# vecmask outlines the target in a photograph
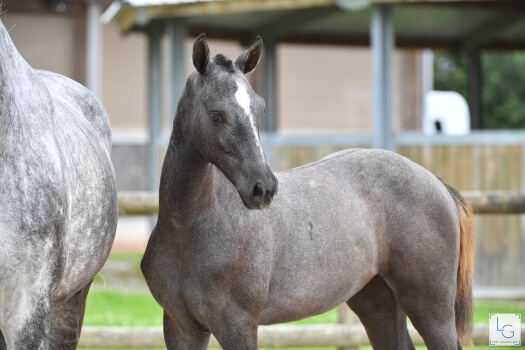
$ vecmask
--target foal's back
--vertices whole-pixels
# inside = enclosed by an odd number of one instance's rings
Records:
[[[317,162],[277,174],[280,186],[279,192],[270,208],[262,212],[272,226],[273,257],[269,299],[261,317],[263,323],[283,322],[314,315],[332,308],[348,300],[378,274],[388,277],[389,269],[397,269],[406,264],[405,258],[415,261],[429,256],[433,248],[447,243],[451,249],[442,256],[454,262],[457,252],[453,247],[456,243],[458,234],[454,226],[458,219],[454,201],[438,178],[420,166],[394,153],[380,150],[351,149],[333,154]]]

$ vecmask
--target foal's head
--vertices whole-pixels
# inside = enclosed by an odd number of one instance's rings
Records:
[[[263,209],[270,205],[277,190],[277,180],[267,162],[259,140],[259,119],[265,112],[265,101],[253,91],[245,76],[255,68],[262,54],[262,40],[258,37],[254,44],[234,61],[220,54],[210,59],[209,51],[205,35],[201,34],[196,40],[193,47],[193,63],[196,69],[188,79],[180,107],[184,109],[185,131],[190,137],[191,143],[204,159],[218,167],[236,187],[246,207],[253,209]]]

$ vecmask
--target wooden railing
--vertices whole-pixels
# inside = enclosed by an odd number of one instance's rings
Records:
[[[520,193],[508,191],[466,191],[461,193],[472,205],[475,212],[481,214],[518,214],[525,213],[525,193]],[[135,215],[154,215],[158,213],[158,193],[154,192],[119,192],[118,196],[119,208],[119,214],[124,216]]]
[[[302,347],[334,347],[352,349],[365,345],[369,345],[369,341],[363,326],[359,324],[349,325],[337,324],[339,325],[316,325],[294,326],[283,325],[265,326],[259,326],[258,341],[259,347],[273,348]],[[85,326],[80,337],[79,348],[165,348],[162,327],[125,327],[121,326],[109,327],[103,327]],[[475,324],[473,328],[472,339],[474,345],[489,345],[489,330],[488,325]],[[415,345],[424,345],[423,340],[412,326],[408,326],[409,332]],[[213,335],[210,341],[209,348],[221,348]],[[521,338],[525,339],[525,326],[521,332]]]

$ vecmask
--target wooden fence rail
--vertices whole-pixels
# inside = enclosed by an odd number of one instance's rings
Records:
[[[264,326],[259,327],[258,336],[258,343],[260,347],[274,348],[281,347],[330,347],[349,348],[370,344],[363,326],[359,324],[351,325],[339,325],[317,325],[295,326],[286,325]],[[80,337],[79,348],[165,348],[162,327],[127,327],[119,326],[111,327],[85,326]],[[487,324],[477,324],[473,326],[472,339],[474,345],[489,345],[489,328]],[[415,345],[424,345],[423,340],[412,326],[409,326],[409,333]],[[210,341],[209,348],[216,348],[220,347],[213,335]],[[521,337],[525,340],[525,326],[521,331]]]
[[[506,191],[466,191],[461,194],[471,202],[475,212],[481,214],[508,214],[525,213],[525,193]],[[119,215],[154,215],[158,213],[158,193],[154,192],[119,192],[118,196],[119,210]]]

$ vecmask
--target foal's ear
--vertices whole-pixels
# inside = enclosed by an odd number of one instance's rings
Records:
[[[260,36],[257,36],[255,43],[247,50],[243,53],[236,59],[235,64],[246,74],[252,71],[257,65],[262,55],[263,47],[263,42]]]
[[[206,41],[206,35],[202,32],[197,38],[194,43],[193,48],[193,52],[192,57],[193,63],[196,69],[200,74],[205,74],[207,66],[209,62],[209,48]]]

